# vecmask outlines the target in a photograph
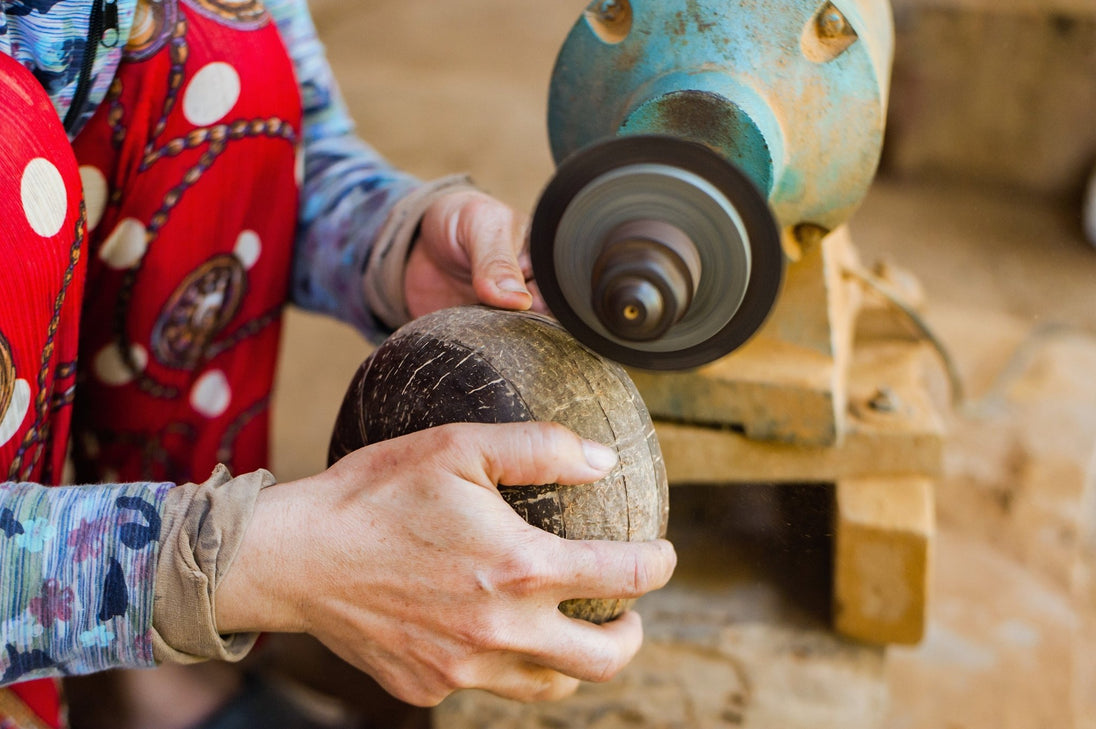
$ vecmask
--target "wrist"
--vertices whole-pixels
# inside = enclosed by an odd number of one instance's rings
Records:
[[[422,218],[433,203],[443,196],[455,191],[465,189],[472,190],[477,189],[466,175],[451,175],[424,184],[406,196],[394,206],[375,241],[364,276],[364,291],[367,303],[377,318],[393,331],[412,319],[405,296],[404,277],[407,260],[417,235]]]
[[[231,566],[218,586],[214,598],[214,613],[217,630],[222,634],[249,632],[303,632],[306,626],[305,611],[306,596],[301,589],[305,574],[298,566],[299,559],[311,551],[303,542],[309,521],[301,509],[309,502],[298,497],[309,492],[309,487],[297,481],[268,487],[259,493],[252,516]]]
[[[219,587],[230,574],[250,526],[261,494],[275,482],[273,476],[264,469],[234,477],[220,464],[205,482],[181,485],[168,492],[161,536],[161,548],[156,568],[152,639],[155,658],[159,662],[188,663],[211,658],[229,661],[239,660],[249,652],[257,637],[235,628],[226,629],[219,625],[217,606]],[[243,622],[232,616],[228,623]]]

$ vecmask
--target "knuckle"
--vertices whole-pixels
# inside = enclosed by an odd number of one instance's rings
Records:
[[[648,592],[653,581],[651,576],[650,565],[638,554],[634,554],[632,557],[631,586],[630,584],[632,594],[639,595]]]
[[[442,698],[454,691],[476,687],[477,679],[474,669],[467,661],[459,660],[452,660],[438,667],[439,681],[442,688],[437,693],[443,693]]]
[[[580,683],[578,679],[560,675],[557,679],[549,684],[537,699],[539,701],[557,701],[568,697],[574,694],[579,687]]]
[[[574,437],[572,431],[562,424],[555,421],[544,423],[544,429],[547,437],[562,440],[568,440]]]
[[[428,708],[434,707],[440,704],[453,691],[439,688],[426,688],[414,694],[409,698],[403,698],[406,702],[419,707]]]
[[[520,550],[511,555],[502,570],[498,584],[504,585],[507,591],[511,594],[518,597],[530,597],[543,591],[550,583],[550,571],[543,561],[529,554],[528,550]]]
[[[527,467],[531,464],[539,453],[543,452],[544,448],[544,440],[540,428],[535,426],[531,427],[523,427],[519,430],[515,432],[515,444],[518,456],[525,462]]]
[[[493,199],[486,195],[478,192],[469,192],[463,202],[462,210],[472,217],[492,215],[498,206]]]
[[[536,442],[531,444],[535,452],[554,453],[558,454],[564,451],[576,437],[571,431],[561,424],[556,422],[539,423],[540,427],[531,436]]]
[[[520,269],[515,258],[506,250],[495,248],[483,256],[481,264],[482,268],[485,272],[493,272],[499,274],[515,273],[515,271],[520,272]]]
[[[521,698],[525,701],[535,703],[559,700],[574,694],[580,684],[578,680],[553,671],[544,671],[532,679],[528,688]]]
[[[432,707],[437,705],[453,691],[445,688],[435,677],[414,676],[395,679],[381,683],[382,687],[397,699],[412,705],[422,707]]]
[[[485,611],[485,619],[477,621],[461,630],[460,638],[469,648],[473,652],[494,652],[508,650],[511,645],[507,637],[506,632],[501,626],[505,624],[505,616],[497,614],[497,612]]]
[[[459,447],[464,439],[464,435],[465,429],[458,423],[451,423],[438,426],[434,428],[435,447],[439,450],[447,450]]]
[[[554,443],[553,428],[547,423],[523,423],[508,426],[505,452],[512,478],[520,480],[522,484],[537,483],[544,483],[545,476],[541,471],[558,451]]]
[[[474,194],[467,198],[460,207],[459,220],[464,234],[474,239],[476,231],[498,230],[503,224],[503,214],[506,210],[497,202],[484,194]]]
[[[604,683],[609,681],[615,677],[622,669],[624,665],[624,661],[617,651],[606,650],[604,654],[598,657],[590,664],[592,668],[591,677],[591,681],[597,683]]]

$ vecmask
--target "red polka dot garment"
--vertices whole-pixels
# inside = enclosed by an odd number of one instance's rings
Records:
[[[298,197],[300,102],[292,68],[271,18],[260,4],[167,0],[138,4],[134,28],[107,98],[74,143],[88,202],[89,268],[81,348],[80,395],[73,434],[79,477],[90,481],[202,480],[219,461],[239,473],[267,465],[268,409],[278,345],[281,312],[287,293]]]
[[[362,280],[371,245],[393,204],[420,183],[390,166],[355,136],[302,0],[181,0],[121,0],[115,3],[126,41],[106,33],[92,53],[77,50],[87,35],[73,18],[85,18],[93,0],[7,5],[0,12],[0,165],[0,242],[6,249],[0,321],[0,467],[9,472],[0,497],[0,727],[57,727],[63,720],[53,682],[28,679],[153,664],[149,635],[154,599],[152,583],[164,499],[174,481],[204,479],[218,460],[240,473],[266,464],[267,409],[291,257],[294,302],[342,318],[372,336],[381,330],[365,303]],[[60,480],[70,420],[79,482],[127,482],[72,489],[42,488]],[[307,178],[303,203],[297,201],[302,174],[301,95],[306,101]],[[57,110],[76,120],[78,164],[59,124]],[[79,187],[84,187],[86,226],[80,222]],[[296,227],[296,255],[289,253]]]
[[[84,270],[84,222],[80,183],[73,154],[51,105],[32,76],[10,58],[0,55],[0,95],[10,103],[0,104],[0,140],[5,151],[0,157],[0,176],[16,194],[0,195],[0,253],[6,270],[0,281],[0,462],[6,480],[55,482],[61,478],[75,383],[77,339]]]

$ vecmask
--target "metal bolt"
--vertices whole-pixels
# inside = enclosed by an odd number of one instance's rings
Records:
[[[872,410],[876,412],[889,414],[898,412],[902,406],[901,400],[890,387],[884,386],[877,389],[876,393],[868,400],[868,405]]]
[[[608,44],[617,44],[623,41],[630,33],[632,22],[632,9],[629,0],[592,0],[587,6],[584,14],[591,28],[600,40]]]
[[[846,18],[836,6],[830,1],[822,9],[816,17],[816,24],[818,35],[822,38],[836,38],[848,33],[848,23]]]
[[[796,225],[793,230],[794,238],[800,249],[800,253],[806,253],[812,249],[823,240],[830,231],[826,228],[813,223],[804,222]]]
[[[598,6],[597,12],[600,17],[607,22],[611,22],[616,21],[624,9],[620,0],[602,0]]]

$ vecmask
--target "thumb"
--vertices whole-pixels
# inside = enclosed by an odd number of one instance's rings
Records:
[[[533,298],[526,285],[524,272],[519,258],[526,236],[527,218],[520,215],[503,203],[482,193],[475,193],[465,198],[459,212],[459,221],[455,230],[458,244],[468,257],[473,288],[479,300],[486,304],[503,308],[522,310],[530,308]]]

